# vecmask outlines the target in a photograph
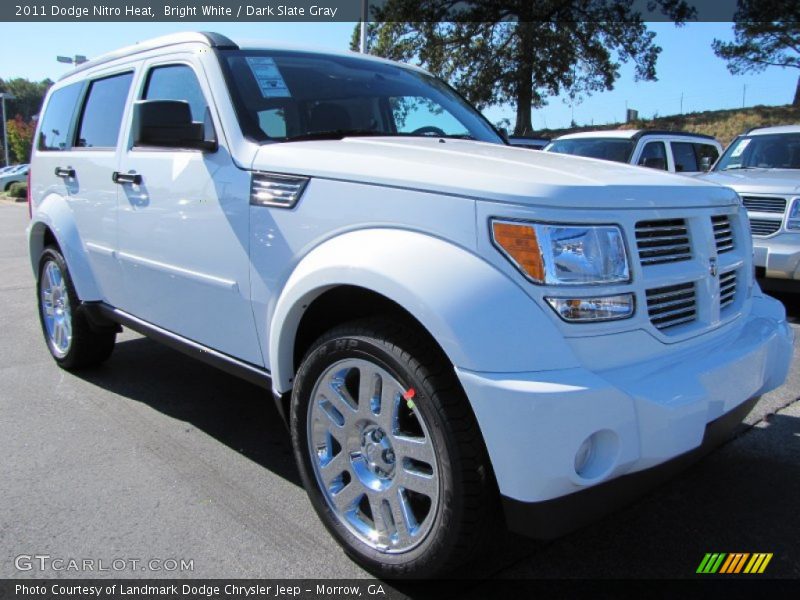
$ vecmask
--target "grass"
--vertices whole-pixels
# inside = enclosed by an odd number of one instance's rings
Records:
[[[617,123],[609,125],[538,131],[533,135],[552,138],[568,133],[615,129],[640,129],[645,128],[700,133],[714,136],[725,146],[737,135],[753,127],[793,124],[800,124],[800,106],[784,105],[786,106],[757,106],[746,108],[698,112],[647,119],[642,119],[629,123]]]

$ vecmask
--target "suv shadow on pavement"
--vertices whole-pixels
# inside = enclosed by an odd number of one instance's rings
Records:
[[[99,368],[74,373],[85,380],[114,393],[145,404],[164,414],[192,425],[254,462],[264,467],[297,486],[302,486],[295,464],[289,435],[275,408],[270,392],[197,361],[147,338],[118,341],[111,360]]]
[[[775,553],[770,569],[771,576],[800,577],[793,532],[800,529],[800,515],[788,498],[800,497],[800,416],[771,415],[759,427],[753,428],[714,451],[678,477],[661,486],[633,504],[614,513],[599,522],[548,543],[497,532],[504,540],[491,559],[471,572],[471,578],[537,579],[542,578],[673,578],[692,577],[705,552],[731,551]],[[295,465],[289,436],[266,391],[196,361],[146,338],[119,341],[111,360],[102,368],[76,373],[83,379],[114,393],[145,404],[166,415],[193,425],[242,455],[299,487],[300,481]],[[464,591],[467,597],[480,597],[489,582]],[[398,585],[398,589],[418,598],[419,587]],[[792,319],[798,320],[797,303],[790,299]],[[658,547],[659,560],[652,560],[654,547]]]

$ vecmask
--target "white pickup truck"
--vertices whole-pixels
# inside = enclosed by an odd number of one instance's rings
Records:
[[[783,384],[789,367],[793,340],[782,305],[761,293],[753,278],[751,241],[745,212],[732,189],[631,166],[508,147],[490,124],[447,85],[418,68],[365,56],[282,48],[271,44],[241,46],[218,34],[183,33],[138,44],[83,64],[56,83],[48,94],[35,138],[31,171],[29,244],[45,341],[55,361],[66,370],[90,367],[110,358],[119,329],[126,326],[262,386],[291,430],[297,464],[312,504],[329,531],[355,560],[380,576],[434,576],[469,564],[501,518],[513,530],[541,537],[560,535],[607,512],[724,437],[762,394]]]

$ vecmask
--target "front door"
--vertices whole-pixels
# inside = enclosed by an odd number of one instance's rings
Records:
[[[120,173],[140,176],[139,183],[120,183],[122,191],[119,208],[118,255],[125,281],[126,305],[120,308],[150,323],[211,348],[254,364],[263,365],[250,300],[248,239],[249,231],[249,174],[234,165],[216,118],[219,149],[213,153],[187,149],[136,147],[129,141],[120,161]],[[193,121],[214,120],[206,99],[210,97],[201,69],[187,56],[177,56],[166,62],[162,59],[147,66],[138,91],[138,98],[148,100],[183,100],[190,104]]]

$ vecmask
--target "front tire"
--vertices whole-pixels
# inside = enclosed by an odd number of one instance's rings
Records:
[[[71,370],[98,365],[108,359],[113,350],[116,337],[116,331],[94,331],[80,308],[80,301],[76,293],[65,261],[59,250],[54,247],[46,247],[40,258],[37,285],[37,291],[40,321],[47,347],[58,365],[67,370]]]
[[[296,459],[309,497],[320,518],[349,555],[367,569],[381,577],[431,577],[454,572],[482,550],[496,520],[496,488],[484,445],[473,415],[451,366],[425,335],[382,318],[348,323],[329,332],[312,345],[298,372],[292,397],[291,428]]]

